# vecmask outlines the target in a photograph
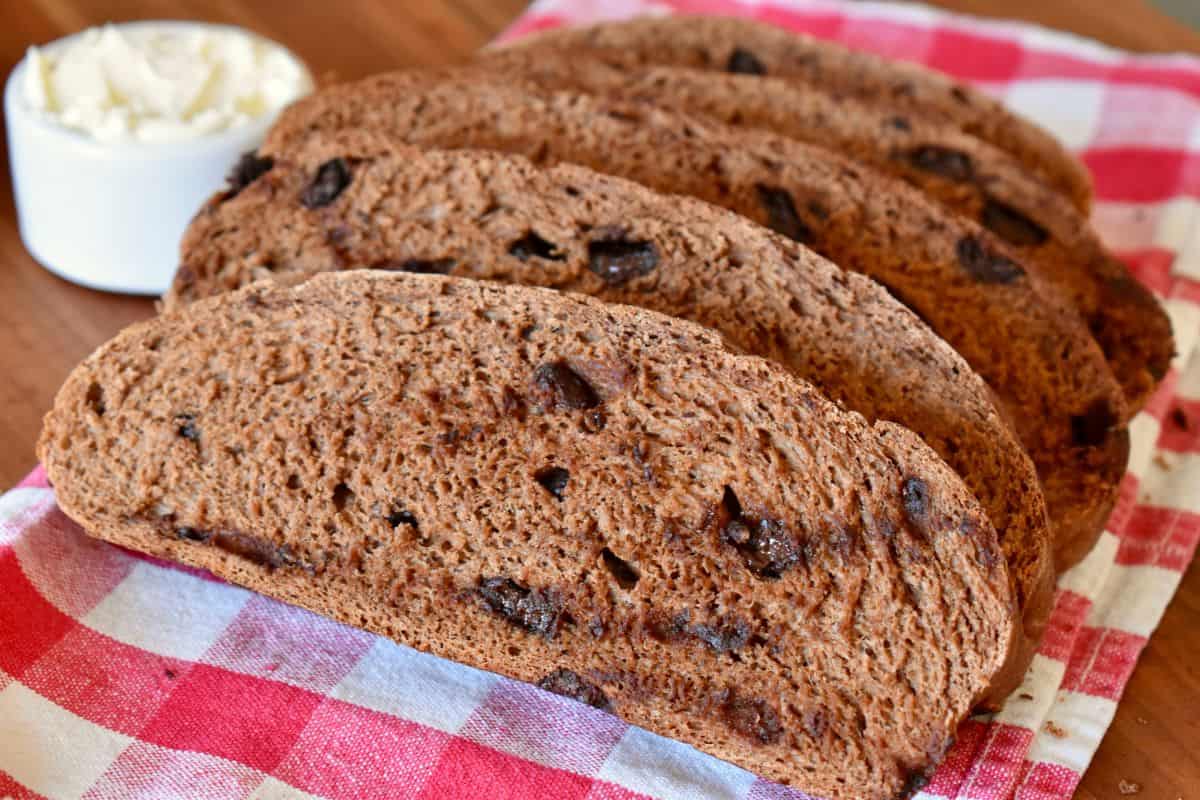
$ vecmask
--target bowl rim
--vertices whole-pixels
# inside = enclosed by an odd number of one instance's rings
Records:
[[[278,116],[278,111],[265,113],[242,124],[219,131],[168,141],[143,141],[134,139],[100,140],[85,132],[62,125],[28,105],[23,94],[22,77],[29,64],[27,51],[9,73],[4,87],[4,112],[10,124],[14,124],[18,118],[25,124],[38,128],[39,135],[57,138],[66,146],[84,150],[100,156],[128,155],[140,158],[170,158],[182,155],[194,155],[199,151],[228,149],[232,145],[241,147],[246,140],[260,140]],[[310,68],[294,51],[277,41],[247,28],[232,24],[191,20],[147,19],[108,23],[119,29],[129,28],[164,27],[171,29],[214,29],[247,34],[273,45],[300,68],[303,84],[293,102],[312,92],[316,86]],[[99,26],[92,26],[41,45],[33,45],[46,52],[54,52]]]

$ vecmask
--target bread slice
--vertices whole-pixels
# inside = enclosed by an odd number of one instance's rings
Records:
[[[1014,581],[1023,634],[984,700],[996,705],[1020,683],[1040,640],[1051,604],[1053,571],[1045,506],[1032,464],[992,404],[987,387],[961,358],[914,316],[870,279],[844,272],[809,251],[737,215],[693,199],[660,195],[639,185],[568,164],[540,170],[521,157],[465,151],[418,151],[361,130],[334,132],[273,163],[250,184],[218,194],[194,220],[184,238],[179,276],[164,300],[167,309],[265,279],[294,284],[316,273],[365,266],[386,270],[429,271],[578,292],[690,319],[713,328],[741,350],[773,359],[869,420],[886,419],[912,429],[962,476],[996,528]],[[330,204],[311,209],[301,201],[316,176],[340,161],[350,179]]]
[[[814,86],[784,79],[665,66],[639,66],[637,52],[615,51],[561,54],[536,48],[509,48],[485,52],[485,71],[505,70],[545,88],[583,91],[712,117],[724,123],[764,129],[833,150],[908,181],[956,211],[970,217],[1007,242],[1028,266],[1072,300],[1091,330],[1125,392],[1128,414],[1138,412],[1166,373],[1175,350],[1169,318],[1154,297],[1103,244],[1086,219],[1070,202],[1026,172],[1023,165],[1006,153],[950,125],[936,123],[832,94]]]
[[[224,578],[445,657],[591,699],[629,721],[827,798],[889,798],[914,787],[943,754],[957,726],[1005,660],[1015,622],[1007,569],[993,529],[967,488],[913,433],[887,422],[870,425],[764,359],[734,354],[710,331],[678,319],[551,291],[432,276],[355,271],[319,276],[297,288],[256,285],[129,328],[72,372],[46,419],[39,450],[65,512],[102,539],[207,569]]]
[[[674,16],[657,18],[645,17],[578,28],[562,28],[540,32],[505,45],[514,48],[533,48],[577,54],[586,49],[618,50],[645,64],[677,65],[724,72],[772,76],[819,87],[836,94],[935,122],[948,123],[1007,152],[1068,199],[1082,213],[1090,211],[1092,188],[1088,170],[1047,131],[1009,110],[988,95],[939,72],[909,62],[889,60],[750,19],[707,16]]]
[[[813,248],[845,269],[865,273],[882,283],[954,347],[992,385],[1039,471],[1054,533],[1056,565],[1065,570],[1093,546],[1114,503],[1129,451],[1123,395],[1094,340],[1069,303],[1022,266],[1016,256],[986,230],[947,211],[907,184],[819,148],[769,134],[591,96],[530,91],[502,78],[491,81],[477,71],[458,79],[443,73],[397,73],[373,90],[378,80],[326,89],[288,108],[268,135],[262,152],[282,156],[327,131],[357,128],[376,131],[406,143],[439,148],[487,148],[519,153],[543,163],[572,162],[628,178],[661,191],[694,196],[735,211]]]

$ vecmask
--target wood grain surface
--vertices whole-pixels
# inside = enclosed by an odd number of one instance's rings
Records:
[[[499,32],[524,7],[520,0],[226,0],[0,0],[0,69],[5,75],[21,58],[25,48],[104,21],[149,18],[201,19],[242,25],[286,44],[308,62],[317,75],[349,79],[386,69],[461,60]],[[0,488],[13,484],[34,465],[33,446],[42,416],[70,368],[124,325],[153,314],[152,300],[103,294],[76,287],[42,270],[25,252],[17,231],[5,145],[0,210]],[[1194,563],[1141,659],[1111,727],[1079,790],[1078,798],[1136,798],[1140,800],[1200,800],[1200,578],[1200,571]],[[1133,50],[1200,52],[1200,33],[1171,20],[1139,0],[943,0],[934,4],[982,15],[1032,20]]]

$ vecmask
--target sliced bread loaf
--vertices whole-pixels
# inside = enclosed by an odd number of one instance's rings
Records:
[[[530,91],[502,78],[492,81],[476,71],[458,79],[443,73],[397,73],[375,91],[366,83],[331,87],[288,108],[268,136],[263,153],[279,157],[330,131],[355,128],[378,131],[401,142],[437,148],[486,148],[520,153],[542,163],[573,162],[637,181],[661,191],[694,196],[734,210],[816,250],[842,267],[872,276],[917,313],[993,386],[1039,471],[1051,519],[1057,565],[1065,570],[1092,547],[1114,503],[1129,451],[1123,395],[1092,336],[1069,303],[1025,268],[1005,245],[975,223],[951,213],[905,183],[812,146],[756,130],[730,128],[714,122],[592,96]]]
[[[914,789],[945,751],[958,725],[1004,661],[1014,628],[1008,573],[994,531],[967,488],[914,434],[887,422],[868,425],[771,362],[727,351],[717,335],[686,321],[552,291],[429,276],[359,271],[318,276],[300,287],[254,286],[133,326],[87,359],[67,380],[45,422],[39,450],[63,510],[99,538],[210,570],[229,580],[437,654],[589,699],[630,721],[826,798],[892,798]]]
[[[584,27],[551,29],[510,43],[507,47],[543,49],[576,54],[585,49],[617,50],[643,63],[684,66],[709,70],[779,77],[824,88],[830,92],[935,122],[948,123],[1013,155],[1083,212],[1089,212],[1093,187],[1087,169],[1047,131],[1009,110],[988,95],[939,72],[909,62],[893,61],[750,19],[684,15],[658,18],[645,17]]]
[[[745,74],[722,74],[682,67],[638,66],[636,52],[596,51],[587,58],[531,48],[509,48],[485,52],[484,70],[503,69],[545,88],[579,90],[712,117],[724,123],[764,129],[827,148],[904,179],[956,211],[970,217],[1008,243],[1027,265],[1074,302],[1124,389],[1130,415],[1140,409],[1169,368],[1174,349],[1170,320],[1154,297],[1103,244],[1082,214],[1059,194],[1029,175],[1022,164],[1005,152],[950,125],[928,121],[836,95],[810,84]]]
[[[558,288],[687,318],[715,329],[740,349],[775,360],[868,420],[885,419],[913,429],[956,470],[980,501],[998,533],[1014,581],[1023,634],[984,702],[998,703],[1021,681],[1039,642],[1050,606],[1053,573],[1044,503],[1032,463],[993,406],[986,386],[957,354],[872,280],[841,270],[802,247],[738,215],[693,199],[660,195],[634,183],[567,164],[540,170],[521,157],[468,151],[417,151],[364,131],[347,130],[316,139],[283,160],[259,165],[254,182],[219,194],[199,214],[185,235],[179,276],[164,301],[168,309],[265,279],[292,284],[320,272],[359,267],[452,275]],[[319,174],[344,168],[347,183],[327,204],[311,207],[303,201]]]

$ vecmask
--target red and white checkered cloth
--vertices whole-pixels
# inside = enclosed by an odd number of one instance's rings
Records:
[[[40,470],[0,499],[0,797],[107,798],[555,798],[781,798],[801,795],[678,744],[629,726],[610,715],[516,682],[419,653],[185,569],[158,563],[89,539],[57,509]],[[743,4],[731,1],[547,0],[536,4],[506,35],[605,17],[677,11],[747,14],[886,55],[916,60],[978,83],[1047,126],[1082,155],[1096,176],[1096,224],[1105,238],[1168,304],[1181,354],[1157,395],[1133,424],[1134,448],[1120,503],[1094,553],[1061,580],[1049,631],[1024,685],[996,716],[968,721],[924,796],[941,798],[1069,798],[1110,722],[1135,662],[1193,556],[1200,533],[1200,321],[1200,237],[1196,225],[1200,179],[1200,60],[1181,57],[1137,57],[1031,26],[980,22],[916,6],[793,0]]]

